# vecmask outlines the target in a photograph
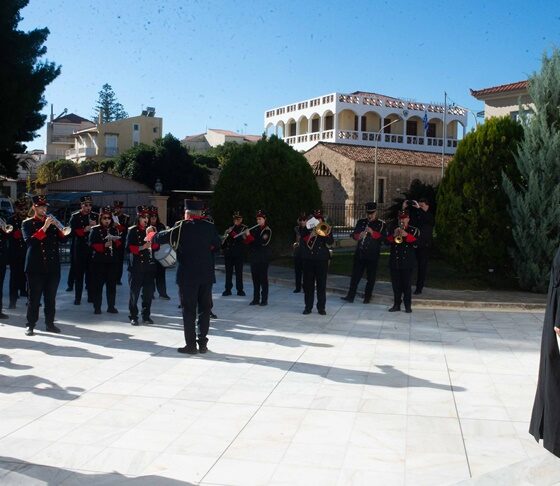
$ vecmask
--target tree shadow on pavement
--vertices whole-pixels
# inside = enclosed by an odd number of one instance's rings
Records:
[[[36,464],[9,457],[0,456],[0,484],[34,485],[38,484],[55,485],[94,485],[99,486],[104,485],[108,486],[119,485],[150,486],[194,486],[188,482],[152,475],[129,477],[117,472],[99,473],[86,473],[62,468]]]

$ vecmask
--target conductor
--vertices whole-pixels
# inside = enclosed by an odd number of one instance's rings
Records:
[[[203,216],[204,201],[185,199],[185,207],[184,220],[177,223],[173,228],[156,233],[152,232],[147,235],[147,239],[159,244],[170,244],[176,251],[178,264],[176,278],[182,305],[184,332],[186,346],[177,349],[179,353],[193,354],[207,352],[208,335],[211,308],[212,304],[212,286],[215,281],[213,253],[219,251],[222,242],[214,225]],[[196,329],[196,318],[198,314],[198,340]]]

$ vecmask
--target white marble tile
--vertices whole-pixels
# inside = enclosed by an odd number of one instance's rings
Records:
[[[225,484],[233,486],[253,486],[268,485],[277,467],[276,463],[257,462],[232,459],[220,459],[210,470],[204,477],[201,484]]]

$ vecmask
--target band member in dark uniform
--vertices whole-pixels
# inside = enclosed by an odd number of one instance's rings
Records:
[[[125,256],[125,247],[128,228],[130,225],[130,215],[123,213],[124,201],[116,200],[113,204],[113,221],[117,230],[121,236],[121,240],[122,244],[117,248],[113,248],[117,259],[117,273],[116,277],[117,281],[117,285],[121,285],[121,282],[123,270],[123,264]]]
[[[166,268],[156,261],[156,266],[155,287],[157,290],[160,298],[166,300],[170,300],[170,298],[167,294],[166,283]],[[166,226],[159,220],[158,210],[157,206],[148,206],[149,214],[149,218],[148,225],[154,228],[156,232],[160,232],[166,229]]]
[[[26,219],[27,207],[26,201],[21,200],[15,201],[15,214],[8,219],[8,224],[13,225],[13,230],[10,235],[9,242],[9,259],[10,269],[9,292],[9,309],[15,309],[18,297],[28,297],[27,287],[27,283],[24,270],[25,258],[27,250],[27,246],[23,238],[22,227],[22,222]]]
[[[425,198],[422,198],[417,201],[406,201],[402,204],[409,209],[411,217],[411,224],[419,229],[420,233],[420,237],[417,242],[416,248],[417,272],[416,288],[414,292],[414,296],[422,293],[425,283],[427,271],[430,248],[432,244],[433,231],[435,224],[435,219],[430,209],[429,201]]]
[[[354,301],[358,286],[365,269],[367,277],[364,295],[364,303],[370,302],[375,283],[378,263],[381,247],[387,236],[387,226],[385,222],[377,218],[377,204],[374,202],[368,202],[365,206],[367,217],[358,220],[352,234],[353,239],[358,242],[354,253],[353,266],[350,285],[347,295],[341,298],[350,303]]]
[[[293,244],[293,257],[295,277],[295,288],[293,293],[300,293],[302,288],[303,266],[303,250],[302,245],[305,244],[301,238],[307,234],[305,224],[307,219],[305,213],[303,213],[298,217],[297,226],[294,227],[294,236],[295,240]]]
[[[268,280],[268,269],[270,257],[270,252],[269,245],[271,240],[272,232],[267,223],[267,215],[262,209],[256,212],[256,219],[257,225],[251,229],[248,229],[243,233],[244,243],[249,245],[251,270],[253,285],[253,299],[249,305],[257,305],[266,306],[268,302],[269,285]]]
[[[156,263],[153,257],[153,253],[159,246],[146,240],[146,232],[149,215],[149,211],[147,206],[137,206],[137,224],[129,228],[127,237],[126,248],[130,254],[128,270],[129,274],[130,300],[129,298],[129,317],[131,325],[138,326],[138,299],[142,294],[142,314],[143,322],[149,324],[153,324],[151,317],[151,304],[154,291],[154,283],[156,271]]]
[[[219,251],[221,241],[214,225],[203,216],[204,202],[197,200],[185,200],[185,220],[178,223],[171,229],[156,234],[150,233],[153,242],[170,244],[176,251],[178,264],[176,278],[181,298],[185,341],[186,345],[177,349],[179,353],[193,354],[207,352],[208,334],[212,301],[212,286],[215,281],[214,266],[214,252]],[[196,329],[196,321],[198,315],[198,339]]]
[[[114,224],[111,206],[107,206],[100,209],[99,225],[92,227],[89,237],[89,244],[92,250],[91,263],[91,290],[95,314],[101,314],[102,296],[103,288],[104,284],[106,288],[107,310],[108,313],[119,313],[115,307],[117,267],[118,263],[116,251],[122,244],[120,235]]]
[[[235,271],[237,295],[242,296],[246,295],[243,289],[243,270],[244,250],[243,239],[236,237],[246,230],[247,226],[243,224],[243,217],[239,211],[235,211],[232,216],[233,218],[233,224],[226,230],[224,239],[222,243],[222,247],[225,263],[225,289],[222,295],[227,296],[232,295],[233,281],[233,272]]]
[[[415,254],[415,246],[417,241],[420,236],[420,231],[415,227],[409,225],[410,217],[408,210],[406,209],[400,212],[398,216],[399,220],[398,224],[393,224],[389,229],[389,233],[386,240],[391,244],[390,257],[390,267],[391,279],[394,297],[394,303],[389,312],[401,311],[401,302],[404,302],[405,310],[408,314],[412,312],[411,305],[411,294],[412,296],[411,284],[412,274],[416,259]]]
[[[12,231],[5,220],[0,218],[0,318],[7,319],[9,316],[2,312],[3,306],[3,300],[2,296],[3,292],[3,286],[5,277],[6,269],[8,262],[9,242],[10,234]]]
[[[41,297],[44,296],[44,312],[47,332],[59,333],[60,329],[54,324],[56,298],[56,294],[60,278],[59,242],[65,239],[64,233],[59,229],[58,224],[51,216],[46,216],[48,203],[45,196],[37,195],[32,197],[34,216],[25,220],[22,225],[23,237],[27,245],[26,259],[24,268],[27,276],[29,291],[29,299],[27,311],[26,335],[30,336],[34,335],[34,329],[38,319]]]
[[[70,219],[69,225],[72,230],[72,235],[73,239],[72,246],[72,264],[74,275],[75,296],[74,305],[80,305],[82,297],[84,281],[89,292],[89,268],[91,257],[91,250],[88,243],[89,233],[92,227],[97,224],[98,215],[92,212],[92,200],[91,196],[82,196],[80,199],[81,205],[81,209],[73,213]],[[88,301],[92,300],[88,292]]]
[[[329,259],[330,261],[330,251],[329,247],[334,241],[331,229],[327,224],[324,229],[320,227],[324,222],[323,212],[319,209],[313,212],[313,216],[319,223],[311,229],[306,226],[303,238],[303,284],[305,303],[303,314],[310,314],[314,305],[315,287],[317,294],[317,310],[320,315],[326,315],[326,287]]]

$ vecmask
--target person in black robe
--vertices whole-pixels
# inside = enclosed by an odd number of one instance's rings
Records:
[[[543,326],[538,383],[530,423],[529,432],[538,441],[542,438],[544,448],[560,458],[560,353],[557,338],[560,334],[560,248],[556,254],[552,264],[548,294]]]

